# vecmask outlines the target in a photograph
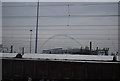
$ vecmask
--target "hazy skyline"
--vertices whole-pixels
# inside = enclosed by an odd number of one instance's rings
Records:
[[[77,3],[73,2],[58,2],[54,3],[44,2],[46,3],[42,2],[40,3],[39,22],[39,32],[38,49],[38,53],[40,53],[41,49],[47,49],[59,47],[68,48],[79,48],[81,47],[80,45],[84,46],[82,47],[88,46],[89,46],[89,42],[92,41],[93,43],[93,48],[99,47],[102,48],[106,47],[110,48],[110,52],[116,52],[118,49],[118,6],[117,2],[111,3],[108,2],[104,3],[98,2],[100,3],[85,3],[81,2]],[[36,16],[36,3],[31,2],[21,2],[23,3],[17,2],[10,2],[4,3],[6,2],[2,3],[3,23],[2,21],[3,27],[3,44],[6,46],[10,47],[10,44],[14,46],[16,51],[18,51],[20,47],[25,47],[26,52],[29,52],[29,43],[30,31],[28,30],[32,29],[33,31],[32,48],[32,52],[34,52],[35,42],[34,43],[35,36]],[[45,45],[44,42],[48,40],[49,38],[50,39]],[[77,40],[80,44],[76,43]]]

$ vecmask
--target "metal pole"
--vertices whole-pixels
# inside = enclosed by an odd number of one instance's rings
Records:
[[[13,53],[13,45],[11,45],[11,48],[10,53]]]
[[[36,35],[35,48],[35,53],[37,53],[37,46],[38,34],[38,21],[39,17],[38,19],[39,15],[39,2],[38,0],[37,7],[37,15],[36,28]]]
[[[90,40],[90,55],[92,52],[92,42]]]
[[[31,49],[32,37],[32,30],[30,30],[30,52],[31,54]]]
[[[22,55],[24,55],[24,51],[25,51],[24,47],[22,47]]]
[[[118,23],[119,21],[118,26],[118,30],[120,29],[120,15],[119,17],[120,13],[120,0],[118,3]],[[119,45],[120,41],[119,42],[120,38],[119,34],[120,36],[120,31],[118,31],[118,43],[118,48],[120,48],[120,43]],[[118,49],[118,54],[120,60],[120,49]]]

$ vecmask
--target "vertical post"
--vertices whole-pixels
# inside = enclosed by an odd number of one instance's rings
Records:
[[[90,40],[90,55],[92,52],[92,42]]]
[[[69,7],[70,5],[68,3],[68,19],[67,26],[69,26],[70,14],[70,8]]]
[[[119,61],[120,59],[120,0],[118,3],[118,51]]]
[[[38,34],[38,23],[39,17],[38,19],[39,15],[39,0],[38,0],[37,7],[37,15],[36,28],[36,35],[35,48],[35,53],[37,53],[37,46]]]
[[[11,48],[10,53],[13,53],[13,45],[11,45],[11,46],[10,50]]]
[[[99,48],[97,46],[96,48],[96,53],[98,56],[98,52]]]
[[[32,30],[30,30],[30,52],[31,54],[31,49],[32,37]]]
[[[22,47],[22,55],[24,55],[24,47]]]

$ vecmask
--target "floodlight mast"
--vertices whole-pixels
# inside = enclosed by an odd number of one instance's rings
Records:
[[[36,28],[36,34],[35,47],[35,53],[37,53],[37,48],[38,36],[38,26],[39,22],[38,24],[39,18],[38,19],[39,15],[39,0],[38,0],[37,7],[37,15]]]
[[[32,38],[32,30],[30,30],[30,52],[31,54],[31,50]]]

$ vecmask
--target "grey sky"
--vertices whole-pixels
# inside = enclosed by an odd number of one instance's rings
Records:
[[[39,0],[41,2],[119,2],[119,0]],[[38,0],[16,0],[18,1],[14,0],[0,0],[3,2],[37,2]]]
[[[101,48],[105,47],[109,47],[110,48],[110,52],[114,52],[117,51],[118,39],[118,17],[116,16],[109,16],[112,15],[118,15],[118,7],[117,3],[90,3],[74,3],[76,2],[67,3],[63,2],[63,3],[58,2],[50,3],[47,2],[43,3],[44,2],[40,3],[39,24],[39,34],[38,49],[38,53],[40,53],[40,49],[46,49],[58,47],[71,48],[77,48],[81,45],[84,47],[89,45],[89,42],[92,41],[94,50],[97,46]],[[32,52],[34,52],[34,45],[36,20],[36,3],[32,3],[26,2],[28,3],[22,2],[24,3],[17,2],[12,3],[8,2],[9,3],[3,3],[3,30],[3,44],[10,47],[10,45],[14,45],[15,46],[15,50],[17,50],[21,47],[25,47],[27,53],[28,51],[29,53],[29,41],[30,29],[33,29]],[[52,37],[52,36],[56,36],[51,39],[41,48],[45,41]],[[74,41],[75,40],[79,41],[80,45]],[[69,13],[72,16],[68,17]],[[55,17],[50,17],[52,16],[57,16]],[[106,16],[101,16],[101,15],[105,15]],[[68,4],[70,5],[68,8]],[[87,15],[89,16],[84,16]]]
[[[0,45],[2,42],[2,2],[0,2]]]

